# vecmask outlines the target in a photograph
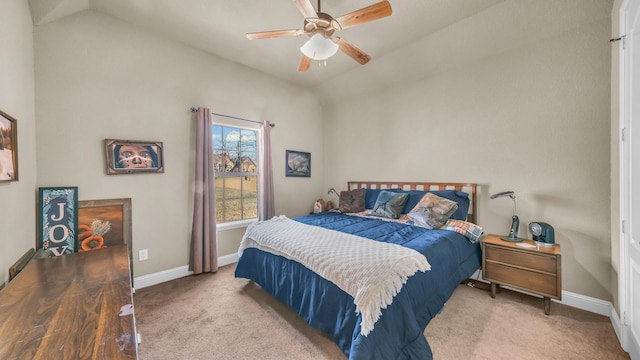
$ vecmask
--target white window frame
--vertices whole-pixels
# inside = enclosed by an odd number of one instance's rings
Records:
[[[220,223],[216,223],[216,229],[219,231],[248,227],[247,226],[258,221],[263,205],[263,190],[262,186],[263,178],[263,173],[262,169],[264,164],[263,157],[262,130],[261,126],[258,124],[255,126],[240,125],[234,121],[216,121],[213,119],[211,126],[212,137],[213,135],[213,126],[229,127],[253,131],[256,131],[256,148],[258,165],[257,174],[257,190],[258,194],[257,199],[257,217],[248,219],[244,219]],[[215,168],[214,170],[214,179],[215,177]]]

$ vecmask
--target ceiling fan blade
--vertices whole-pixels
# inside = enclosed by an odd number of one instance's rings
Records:
[[[347,55],[352,58],[359,63],[363,65],[367,63],[371,60],[371,57],[347,41],[339,37],[334,38],[334,40],[338,45],[340,50]]]
[[[305,32],[302,30],[291,29],[293,30],[284,30],[268,31],[262,32],[246,33],[246,37],[251,40],[258,39],[274,38],[287,37],[300,36]]]
[[[303,55],[297,70],[299,72],[306,72],[310,67],[310,65],[312,61],[313,60],[305,55]]]
[[[392,15],[392,9],[389,1],[385,0],[361,9],[339,17],[334,20],[339,24],[339,29],[344,29],[372,21]]]
[[[305,19],[310,18],[318,18],[318,16],[310,1],[311,0],[294,0],[294,2],[296,6],[302,14],[303,15]]]

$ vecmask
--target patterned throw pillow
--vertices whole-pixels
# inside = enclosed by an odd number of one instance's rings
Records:
[[[414,221],[415,225],[431,228],[439,228],[444,225],[451,216],[458,208],[458,204],[454,201],[440,197],[432,193],[426,193],[423,197],[413,209],[409,212],[408,217]]]
[[[348,191],[341,191],[339,198],[339,208],[340,212],[345,213],[350,213],[359,212],[365,210],[365,191],[364,187],[359,189]]]
[[[446,230],[451,230],[459,233],[463,235],[468,238],[470,242],[474,243],[478,242],[480,238],[483,234],[483,228],[480,226],[466,221],[450,219],[440,228]]]
[[[370,215],[394,219],[398,219],[402,212],[402,210],[409,196],[405,193],[400,194],[388,191],[381,191],[371,212]]]

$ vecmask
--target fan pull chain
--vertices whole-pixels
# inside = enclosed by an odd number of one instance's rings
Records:
[[[327,60],[325,59],[326,60],[318,61],[317,60],[318,68],[326,67],[327,65]]]

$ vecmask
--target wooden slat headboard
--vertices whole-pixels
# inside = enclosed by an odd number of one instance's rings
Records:
[[[469,212],[467,216],[467,221],[474,223],[477,221],[477,203],[476,198],[477,184],[473,183],[458,183],[436,182],[407,182],[385,181],[348,181],[348,190],[352,190],[361,188],[370,189],[386,189],[399,188],[405,190],[416,190],[420,191],[439,190],[456,190],[468,193],[470,201]]]

